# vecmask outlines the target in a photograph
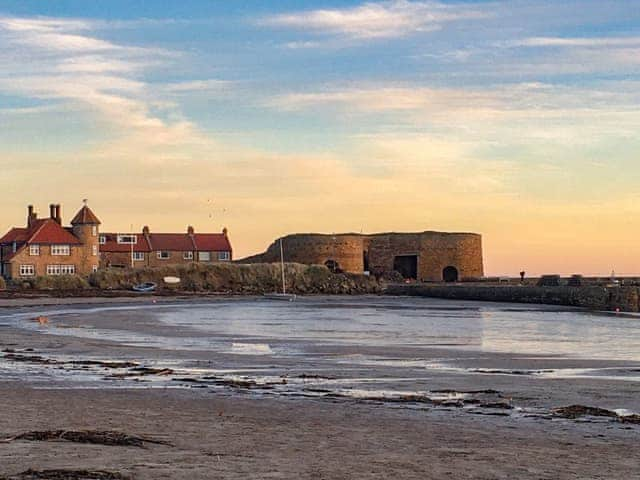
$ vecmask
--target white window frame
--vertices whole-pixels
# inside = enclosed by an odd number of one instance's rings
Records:
[[[229,261],[231,257],[230,254],[230,252],[226,251],[219,251],[217,254],[218,261]]]
[[[92,254],[93,256],[97,256],[98,254],[98,245],[92,245]]]
[[[39,256],[40,254],[40,245],[38,244],[30,244],[29,247],[29,255],[32,256]]]
[[[76,274],[75,265],[62,265],[55,264],[51,265],[47,265],[46,272],[47,275],[52,276],[67,275],[71,275]]]
[[[186,260],[193,260],[194,256],[192,251],[185,251],[187,252],[183,252],[183,259]]]
[[[99,244],[102,245],[106,244],[107,239],[106,236],[107,235],[100,235],[99,238]]]
[[[118,234],[117,237],[117,243],[120,244],[125,244],[129,245],[133,244],[137,244],[137,235],[131,234]]]
[[[145,257],[145,256],[144,252],[133,252],[132,255],[132,259],[135,261],[144,261]]]
[[[69,245],[63,244],[54,244],[52,245],[51,246],[51,255],[54,256],[69,256],[71,251],[71,249]]]
[[[74,275],[76,272],[75,265],[61,265],[61,274],[64,275]]]
[[[96,237],[98,233],[98,229],[96,225],[93,225],[92,228],[92,236]]]
[[[202,262],[210,262],[211,260],[211,252],[206,251],[200,251],[202,252],[198,252],[198,260]]]
[[[22,265],[22,263],[19,268],[19,272],[21,277],[26,277],[35,276],[35,265],[29,264]]]
[[[166,260],[170,258],[171,257],[171,253],[168,251],[158,251],[157,254],[157,258],[161,260]]]

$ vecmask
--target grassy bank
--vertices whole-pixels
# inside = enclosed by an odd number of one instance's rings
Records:
[[[104,269],[94,273],[89,278],[90,287],[102,290],[127,290],[138,283],[151,282],[158,283],[158,290],[211,293],[246,294],[259,294],[281,290],[281,269],[279,264],[213,264],[209,265],[192,264],[132,270],[128,269]],[[344,294],[377,293],[382,290],[382,286],[375,278],[361,275],[343,274],[334,274],[324,266],[293,264],[286,264],[285,269],[287,288],[289,292],[303,294]],[[163,284],[163,278],[167,276],[179,277],[182,281],[176,286]]]

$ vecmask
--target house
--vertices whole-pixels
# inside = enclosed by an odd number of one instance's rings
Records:
[[[86,275],[97,270],[99,263],[99,231],[100,221],[85,203],[75,216],[68,227],[62,225],[60,204],[50,204],[49,218],[38,218],[33,206],[29,205],[26,226],[13,228],[0,239],[0,263],[2,276],[8,279],[24,279],[37,276],[73,274]]]
[[[99,237],[100,267],[131,267],[135,268],[194,263],[228,262],[232,260],[232,249],[228,236],[228,232],[225,227],[221,233],[195,233],[194,228],[190,226],[185,233],[152,233],[148,226],[144,226],[141,233],[102,233]]]

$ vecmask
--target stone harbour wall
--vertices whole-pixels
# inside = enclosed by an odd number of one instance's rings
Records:
[[[640,312],[640,287],[634,286],[594,286],[572,287],[565,286],[559,287],[477,285],[414,285],[390,285],[386,289],[384,294],[402,296],[417,296],[461,300],[543,304],[588,308],[594,310],[607,311]]]

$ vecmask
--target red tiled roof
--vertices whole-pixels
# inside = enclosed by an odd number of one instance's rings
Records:
[[[63,244],[76,245],[81,244],[79,239],[60,225],[53,219],[48,218],[35,220],[30,228],[14,228],[0,239],[0,244],[14,243],[12,242],[31,244]]]
[[[137,243],[133,245],[133,252],[168,251],[227,251],[231,252],[232,248],[226,235],[222,234],[198,234],[190,235],[186,233],[150,233],[147,240],[144,234],[135,234]],[[122,252],[131,252],[131,244],[121,244],[117,243],[117,233],[101,233],[100,236],[104,236],[106,240],[104,244],[100,244],[100,251],[113,253]]]
[[[196,248],[191,236],[185,233],[181,234],[169,233],[153,233],[149,234],[150,247],[155,251],[194,251]]]
[[[223,234],[218,233],[214,234],[194,234],[194,240],[198,251],[232,251],[231,245],[227,236]]]
[[[100,237],[105,237],[106,243],[98,245],[101,252],[119,253],[117,252],[130,252],[132,245],[119,243],[117,241],[118,234],[114,233],[100,233]],[[151,249],[144,235],[142,234],[136,234],[136,244],[133,245],[133,252],[150,252]]]
[[[91,224],[98,225],[101,223],[94,213],[93,213],[89,207],[85,205],[78,212],[72,220],[70,225],[87,224]]]
[[[25,241],[27,237],[28,229],[20,227],[13,228],[2,237],[0,239],[0,244],[9,244],[15,242],[21,243]]]
[[[49,219],[45,219],[42,224],[27,241],[27,243],[46,244],[62,244],[77,245],[82,243],[77,237],[58,224],[55,220]]]

